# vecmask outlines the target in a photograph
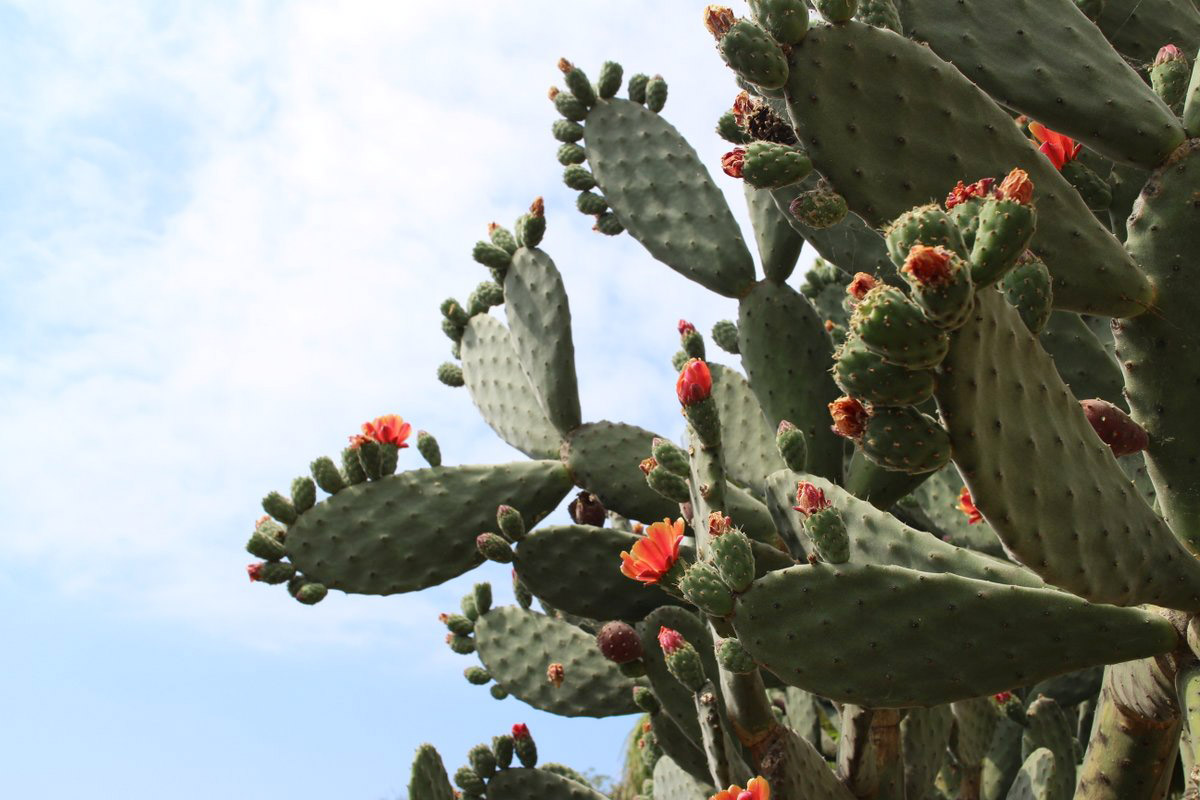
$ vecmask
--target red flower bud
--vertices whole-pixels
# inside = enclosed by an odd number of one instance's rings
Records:
[[[948,210],[974,197],[986,198],[991,191],[994,179],[989,177],[981,179],[973,184],[966,185],[961,181],[951,190],[946,199],[945,206]]]
[[[530,737],[529,731],[526,725],[522,723],[517,723],[512,726],[511,734],[514,739],[526,739]]]
[[[695,333],[696,327],[686,320],[680,319],[677,325],[678,332],[681,337],[691,333]]]
[[[797,505],[792,508],[805,515],[806,517],[832,507],[822,489],[807,481],[802,481],[797,485],[796,499]]]
[[[1170,61],[1182,61],[1187,59],[1182,52],[1175,44],[1166,44],[1158,52],[1153,62],[1153,66],[1157,66]]]
[[[657,636],[660,647],[665,655],[669,656],[688,644],[684,638],[678,631],[662,626]]]
[[[565,671],[562,664],[556,662],[548,665],[547,672],[547,680],[556,688],[560,688],[565,679]]]
[[[685,407],[697,404],[709,398],[712,390],[712,377],[708,365],[702,360],[693,358],[687,362],[681,371],[677,380],[676,390],[679,401]]]
[[[260,580],[260,574],[263,566],[262,562],[247,564],[247,571],[250,581],[253,582]]]
[[[722,169],[728,176],[740,179],[743,175],[743,166],[746,149],[738,147],[725,154],[721,160]]]

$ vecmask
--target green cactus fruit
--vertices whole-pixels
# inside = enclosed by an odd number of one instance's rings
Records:
[[[661,747],[658,742],[657,736],[651,731],[646,731],[638,741],[639,755],[644,768],[648,771],[653,771],[657,763],[663,754]]]
[[[1016,308],[1027,328],[1034,334],[1040,333],[1049,320],[1052,311],[1053,293],[1051,276],[1045,263],[1028,249],[1018,260],[1017,264],[1002,280],[1001,286],[1009,302]]]
[[[583,164],[586,160],[586,152],[582,147],[575,143],[564,143],[558,148],[557,155],[557,159],[559,163],[565,166],[573,164]]]
[[[502,249],[510,255],[514,254],[519,247],[514,236],[510,231],[496,223],[493,222],[488,225],[488,232],[491,243]]]
[[[536,745],[527,728],[524,724],[514,724],[512,731],[512,735],[514,742],[514,749],[521,764],[525,767],[531,769],[537,766],[537,752]]]
[[[461,326],[465,326],[469,321],[469,316],[455,298],[448,298],[440,305],[440,310],[444,317],[456,325]]]
[[[285,529],[275,522],[265,517],[259,520],[246,546],[247,552],[266,561],[278,561],[286,555],[284,545]]]
[[[328,592],[327,587],[320,583],[311,582],[302,584],[294,594],[295,599],[305,605],[314,605],[324,599]]]
[[[475,643],[473,638],[460,634],[452,633],[448,633],[445,640],[447,644],[454,653],[461,655],[469,655],[475,651]]]
[[[632,76],[629,81],[627,89],[629,100],[641,104],[646,103],[646,90],[650,77],[641,73]]]
[[[637,660],[618,665],[619,670],[622,675],[632,678],[640,678],[646,676],[646,668],[643,661]]]
[[[469,593],[461,598],[460,603],[460,607],[464,616],[473,622],[477,621],[481,613],[476,601],[474,593]]]
[[[523,247],[535,248],[541,243],[546,227],[546,223],[543,198],[539,196],[532,202],[528,213],[522,216],[518,221],[516,227],[518,243]]]
[[[947,208],[947,213],[960,232],[966,250],[968,254],[973,246],[979,222],[979,215],[984,203],[984,198],[973,196],[955,203]]]
[[[464,327],[449,319],[445,318],[441,321],[441,328],[444,334],[456,345],[460,342],[465,330]]]
[[[712,337],[715,343],[723,350],[731,354],[735,355],[739,354],[738,333],[736,323],[729,320],[721,320],[713,324],[712,333]]]
[[[705,347],[703,337],[690,322],[680,319],[677,328],[680,335],[681,343],[684,352],[688,354],[689,358],[705,359]]]
[[[892,406],[919,405],[932,397],[935,386],[934,372],[926,369],[912,369],[889,363],[876,353],[867,348],[856,335],[850,335],[835,353],[833,372],[835,382],[848,395],[871,405]]]
[[[757,664],[746,651],[737,638],[729,638],[718,641],[715,649],[718,663],[727,671],[736,674],[747,674],[752,672],[757,668]]]
[[[685,479],[690,477],[690,461],[687,452],[670,441],[655,436],[651,444],[651,453],[653,458],[659,466],[671,473]]]
[[[468,760],[475,773],[485,779],[489,778],[497,771],[498,765],[496,757],[491,748],[485,744],[477,744],[468,753]]]
[[[679,583],[679,587],[686,599],[709,615],[720,617],[728,615],[733,609],[733,597],[716,569],[712,566],[703,562],[696,562],[687,568]]]
[[[832,564],[843,563],[849,560],[849,539],[846,527],[839,510],[833,507],[813,513],[804,522],[806,532],[811,539],[821,560]]]
[[[561,119],[555,121],[552,125],[552,134],[555,139],[564,143],[572,143],[580,141],[584,135],[584,128],[576,122],[568,120]]]
[[[528,589],[520,579],[515,570],[513,570],[512,576],[514,596],[519,606],[523,609],[527,610],[531,607],[533,598]]]
[[[608,209],[607,201],[600,195],[590,191],[584,191],[579,194],[576,202],[576,206],[579,211],[584,214],[594,216],[602,214]]]
[[[661,111],[665,105],[668,94],[668,87],[666,82],[660,75],[656,75],[647,82],[646,91],[646,107],[651,111],[657,113]]]
[[[597,93],[601,99],[609,99],[615,96],[621,85],[623,77],[623,69],[620,64],[612,61],[606,61],[600,68],[596,86]]]
[[[671,501],[677,503],[685,503],[691,501],[690,491],[687,481],[656,463],[647,469],[647,464],[643,461],[643,469],[646,475],[646,480],[651,489]]]
[[[442,463],[440,449],[437,439],[423,429],[417,432],[416,445],[418,451],[427,463],[432,467],[440,467]]]
[[[1077,191],[1089,209],[1098,212],[1105,212],[1112,206],[1113,198],[1112,187],[1092,169],[1081,161],[1076,159],[1065,163],[1060,171],[1062,175]]]
[[[804,179],[811,171],[812,165],[810,160],[803,150],[791,146],[765,141],[756,141],[747,145],[741,158],[740,177],[756,188],[773,189],[794,184]]]
[[[440,618],[446,626],[449,631],[457,635],[466,636],[473,634],[475,626],[473,621],[465,616],[460,614],[443,614]]]
[[[443,362],[437,369],[437,379],[447,386],[452,387],[462,387],[464,384],[464,377],[460,366],[451,362]],[[360,481],[351,480],[351,483],[356,483]]]
[[[842,23],[851,20],[857,12],[859,4],[858,0],[816,0],[817,9],[824,19],[832,23]]]
[[[499,563],[511,563],[515,557],[509,544],[503,537],[491,532],[485,532],[476,537],[476,546],[478,550],[486,559]]]
[[[383,445],[373,440],[365,440],[357,443],[356,450],[360,464],[368,480],[375,481],[383,477]]]
[[[766,31],[750,20],[742,19],[729,26],[719,38],[718,49],[726,64],[743,80],[767,90],[783,88],[789,73],[787,60],[779,45]]]
[[[472,666],[464,669],[464,676],[468,682],[474,685],[485,685],[491,682],[492,677],[486,669],[478,666]]]
[[[1036,227],[1035,211],[1031,203],[1033,186],[1024,170],[1014,169],[999,187],[997,196],[986,198],[979,214],[979,224],[970,255],[971,277],[978,288],[988,286],[1000,280],[1026,249]]]
[[[473,597],[476,610],[481,615],[485,614],[492,608],[492,591],[490,583],[486,582],[483,582],[474,584],[473,591]]]
[[[349,484],[353,485],[360,484],[366,481],[367,477],[359,460],[357,450],[352,447],[347,447],[341,452],[342,472]],[[442,367],[451,367],[458,369],[456,365],[443,363]],[[439,378],[443,370],[439,368]],[[461,382],[461,370],[459,373]]]
[[[751,11],[758,23],[781,45],[794,45],[802,41],[809,28],[809,15],[808,6],[805,0],[749,0]]]
[[[1149,71],[1152,89],[1176,115],[1181,115],[1191,75],[1191,70],[1187,57],[1181,49],[1173,44],[1165,44],[1159,51]]]
[[[343,476],[331,459],[322,455],[310,463],[310,470],[318,486],[328,494],[333,495],[345,488],[346,482]]]
[[[291,497],[293,505],[298,513],[302,513],[313,507],[316,501],[316,486],[313,480],[306,476],[294,478],[291,487]]]
[[[292,501],[277,492],[271,492],[262,499],[262,508],[266,513],[279,522],[288,525],[295,523],[299,515]]]
[[[569,165],[564,169],[563,178],[565,184],[570,188],[579,191],[586,191],[590,190],[596,186],[596,182],[590,171],[586,168],[580,165]]]
[[[851,318],[851,328],[867,348],[881,356],[890,363],[915,369],[936,367],[948,353],[949,343],[946,333],[928,320],[921,308],[908,300],[900,290],[885,284],[879,284],[867,292],[858,303]]]
[[[643,686],[635,686],[633,690],[633,699],[638,708],[650,714],[655,714],[661,709],[661,705],[654,693],[650,688]]]
[[[708,680],[704,670],[703,664],[697,651],[679,632],[662,626],[657,636],[668,670],[674,678],[691,692],[698,692]]]
[[[804,225],[819,230],[829,228],[842,222],[848,212],[848,206],[845,199],[833,190],[826,181],[821,180],[816,188],[800,193],[788,204],[788,209],[792,216]]]
[[[571,93],[585,108],[589,108],[595,104],[597,99],[594,89],[584,72],[563,57],[557,64],[564,77],[564,82]]]
[[[880,407],[872,409],[861,440],[864,455],[882,468],[913,474],[922,474],[935,471],[948,464],[951,450],[949,436],[945,429],[934,419],[912,407]]]
[[[735,592],[744,592],[753,581],[755,576],[755,561],[750,540],[741,530],[730,529],[712,538],[709,543],[709,557],[716,572],[726,587]]]
[[[553,87],[549,91],[548,96],[561,116],[570,121],[577,122],[585,120],[588,113],[588,107],[577,97],[572,92],[561,91]]]
[[[716,131],[720,137],[726,141],[736,145],[746,144],[754,140],[738,122],[732,111],[726,111],[719,119],[716,127]]]
[[[286,588],[288,593],[294,597],[297,592],[308,582],[306,577],[296,571],[287,582]]]
[[[509,692],[504,687],[497,683],[493,683],[489,688],[489,691],[492,697],[497,700],[504,700],[509,696]]]
[[[456,771],[454,777],[455,784],[465,793],[480,796],[486,795],[486,786],[482,778],[469,766],[463,766]]]
[[[776,440],[776,446],[787,468],[795,472],[805,472],[807,459],[807,447],[804,433],[799,428],[789,421],[783,419],[778,426]]]
[[[1105,0],[1074,0],[1075,4],[1084,15],[1090,20],[1094,22],[1098,21],[1103,13],[1105,6]]]
[[[690,360],[690,356],[684,351],[681,350],[672,355],[672,364],[675,370],[678,371],[682,370],[685,364]]]
[[[514,753],[514,747],[513,738],[507,734],[497,736],[493,737],[492,744],[492,751],[499,769],[508,769],[511,765]]]
[[[620,621],[613,621],[607,623],[601,628],[596,637],[597,645],[604,657],[613,662],[622,665],[627,664],[640,660],[644,653],[642,641],[636,630],[630,624]]]
[[[609,212],[598,215],[593,230],[608,236],[617,236],[625,230],[623,225],[619,222],[614,214]]]
[[[511,260],[511,254],[505,249],[490,242],[481,241],[476,243],[472,251],[472,257],[476,262],[488,267],[499,270],[507,270]]]
[[[890,30],[903,36],[903,26],[895,4],[892,0],[860,0],[859,8],[855,16],[860,21],[878,28]]]
[[[944,246],[931,247],[923,245],[915,245],[910,249],[900,271],[901,276],[911,288],[913,300],[921,307],[927,319],[940,328],[951,330],[958,328],[965,322],[972,309],[973,288],[970,268],[964,259]]]
[[[506,505],[502,505],[497,508],[497,524],[501,534],[511,542],[517,542],[523,539],[526,533],[526,528],[524,520],[521,514],[516,508]]]
[[[492,307],[503,304],[504,300],[503,287],[494,281],[483,281],[472,291],[468,298],[468,313],[472,316],[486,312]]]
[[[274,562],[268,562],[252,565],[249,569],[252,581],[262,582],[271,585],[277,585],[291,581],[296,575],[295,567],[291,563],[278,561]]]
[[[958,225],[936,203],[915,208],[900,215],[885,230],[888,253],[897,268],[902,268],[913,245],[942,246],[966,259],[968,252]]]

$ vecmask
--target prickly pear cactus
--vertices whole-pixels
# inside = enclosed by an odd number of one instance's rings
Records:
[[[367,422],[339,455],[317,458],[286,492],[269,492],[248,544],[251,581],[283,585],[300,603],[317,604],[331,591],[385,595],[430,588],[490,560],[512,565],[516,605],[498,607],[484,582],[441,618],[469,682],[560,716],[638,715],[627,784],[615,796],[686,800],[1004,800],[1150,800],[1199,796],[1200,689],[1200,278],[1200,7],[1190,0],[839,0],[750,0],[748,15],[709,5],[702,19],[732,77],[724,96],[705,99],[730,152],[708,164],[666,118],[667,80],[602,63],[592,78],[565,58],[549,98],[560,116],[549,131],[576,207],[602,236],[630,235],[666,267],[739,305],[737,317],[715,325],[712,338],[741,368],[709,365],[703,334],[681,320],[675,391],[661,386],[660,399],[681,409],[682,429],[658,434],[623,422],[589,419],[578,390],[567,282],[541,243],[548,217],[541,197],[509,229],[493,224],[471,250],[486,280],[441,308],[452,359],[435,370],[447,387],[464,387],[494,431],[529,460],[503,465],[448,465],[430,432],[415,436],[425,467],[412,463],[410,424],[392,414]],[[605,797],[570,767],[542,763],[529,730],[519,722],[450,772],[430,745],[418,750],[409,791],[413,800]],[[721,189],[741,180],[753,231],[741,231]],[[571,524],[538,525],[569,496]],[[805,251],[820,259],[790,284]]]

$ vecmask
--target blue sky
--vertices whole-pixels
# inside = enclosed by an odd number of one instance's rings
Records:
[[[0,632],[8,650],[0,686],[0,796],[51,798],[394,798],[402,795],[414,747],[431,740],[454,769],[470,747],[522,720],[530,725],[545,759],[615,774],[631,720],[561,720],[489,695],[460,676],[470,660],[449,653],[436,617],[482,576],[493,580],[500,602],[511,602],[506,569],[485,569],[420,594],[386,598],[333,595],[313,609],[245,579],[243,546],[265,491],[285,488],[317,454],[335,454],[362,420],[393,411],[437,435],[448,464],[520,460],[478,418],[465,391],[445,388],[433,376],[448,352],[436,307],[448,294],[464,298],[485,273],[468,255],[492,219],[508,224],[538,195],[545,195],[549,228],[543,247],[557,260],[570,293],[585,419],[619,419],[677,435],[671,368],[675,320],[686,316],[704,330],[737,309],[655,263],[630,239],[595,235],[560,180],[549,127],[556,115],[544,95],[565,55],[593,73],[605,58],[668,79],[671,95],[664,114],[690,137],[743,217],[740,188],[715,168],[725,147],[711,130],[735,90],[699,20],[703,3],[589,1],[449,4],[392,2],[37,2],[0,2],[0,181],[0,438],[8,454],[0,468]],[[409,449],[401,467],[419,465]]]

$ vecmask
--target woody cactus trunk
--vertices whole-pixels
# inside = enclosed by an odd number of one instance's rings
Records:
[[[1133,800],[1197,796],[1200,706],[1200,436],[1200,76],[1189,63],[1200,47],[1200,10],[1189,0],[816,0],[751,0],[747,16],[710,5],[702,18],[738,85],[709,101],[731,152],[707,166],[663,115],[668,83],[606,62],[594,82],[564,59],[552,133],[578,208],[602,235],[629,234],[666,266],[739,305],[737,318],[714,326],[711,340],[740,360],[741,371],[706,362],[704,336],[681,322],[676,396],[687,427],[680,440],[616,421],[584,421],[577,386],[568,297],[560,271],[539,245],[547,220],[540,200],[510,230],[494,225],[473,252],[491,278],[442,308],[454,358],[437,370],[444,384],[466,387],[488,425],[530,460],[507,464],[444,466],[435,438],[422,431],[415,442],[428,467],[408,469],[409,424],[394,416],[367,423],[336,462],[323,456],[285,494],[271,493],[250,544],[252,577],[315,604],[331,589],[368,595],[420,591],[492,560],[512,564],[516,606],[493,607],[490,586],[481,583],[445,621],[452,650],[477,658],[466,679],[561,716],[637,715],[645,784],[634,789],[659,800],[1025,799]],[[573,769],[538,763],[531,733],[522,725],[472,750],[453,778],[464,798],[601,798]],[[457,798],[437,751],[423,747],[413,765],[411,799]],[[743,237],[716,181],[742,180],[753,231]],[[538,525],[576,488],[569,525]],[[821,257],[796,289],[789,280],[804,249]]]

